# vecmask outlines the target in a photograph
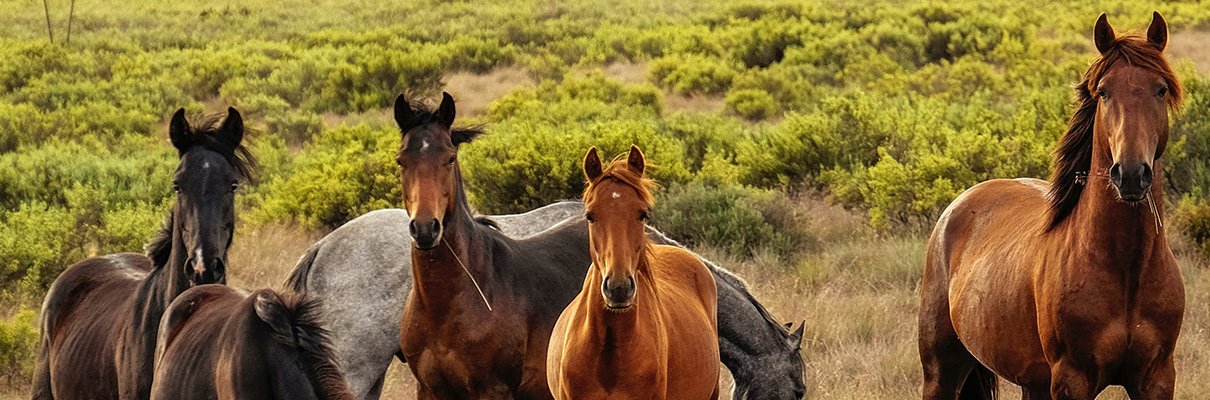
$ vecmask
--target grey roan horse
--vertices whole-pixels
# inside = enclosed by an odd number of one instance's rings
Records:
[[[322,301],[322,318],[329,322],[335,351],[342,365],[351,390],[358,398],[375,399],[379,397],[386,370],[393,358],[400,355],[400,322],[412,281],[410,220],[404,210],[388,209],[368,213],[342,226],[314,244],[302,258],[286,285]],[[749,293],[744,283],[730,272],[704,259],[714,274],[718,289],[719,342],[722,361],[733,375],[736,385],[733,395],[734,399],[799,399],[804,392],[803,365],[799,351],[803,327],[793,332],[773,319],[760,303]],[[553,204],[522,214],[491,217],[505,234],[517,238],[530,236],[553,226],[575,224],[587,231],[581,202],[567,201]],[[677,244],[651,228],[652,240],[662,244]]]

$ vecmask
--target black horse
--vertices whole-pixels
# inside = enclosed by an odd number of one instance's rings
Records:
[[[162,313],[173,299],[191,286],[213,283],[225,283],[226,260],[234,229],[234,194],[242,181],[249,179],[256,163],[241,142],[244,130],[242,119],[236,109],[230,109],[220,125],[220,116],[207,118],[197,129],[191,128],[182,109],[173,114],[169,129],[170,139],[179,152],[180,163],[173,177],[175,202],[165,223],[153,241],[146,246],[146,254],[122,253],[91,258],[70,266],[52,284],[42,306],[40,339],[32,395],[33,399],[147,399],[151,386],[155,343]]]

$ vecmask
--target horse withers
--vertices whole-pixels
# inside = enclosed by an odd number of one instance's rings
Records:
[[[317,302],[298,294],[280,294],[272,290],[259,290],[250,294],[224,285],[203,285],[189,289],[176,298],[164,313],[157,340],[155,368],[151,399],[195,399],[199,400],[278,399],[353,400],[333,355],[327,331],[319,318]]]
[[[193,129],[180,109],[171,119],[169,133],[171,141],[178,151],[180,162],[173,177],[174,203],[163,227],[146,249],[146,255],[131,253],[114,254],[86,259],[67,268],[50,287],[41,309],[40,334],[32,393],[33,399],[147,399],[151,385],[156,335],[162,312],[175,297],[193,285],[225,283],[227,251],[233,235],[235,192],[242,182],[250,178],[255,163],[241,142],[245,129],[237,110],[229,109],[225,119],[211,117]]]
[[[1033,179],[993,180],[976,185],[958,197],[941,216],[928,242],[919,323],[919,348],[924,369],[924,399],[993,398],[998,376],[1022,387],[1026,399],[1092,399],[1109,385],[1123,385],[1132,399],[1173,399],[1175,375],[1173,355],[1184,312],[1184,291],[1181,276],[1161,226],[1164,207],[1160,161],[1169,137],[1168,110],[1179,107],[1182,89],[1162,53],[1168,38],[1165,19],[1155,12],[1146,36],[1116,36],[1103,13],[1095,25],[1095,44],[1100,54],[1076,89],[1079,106],[1057,148],[1051,182]]]
[[[587,153],[583,168],[589,183],[583,194],[589,230],[592,264],[579,295],[565,308],[553,330],[547,355],[547,379],[554,396],[559,399],[603,399],[612,398],[655,399],[717,399],[719,363],[716,284],[710,271],[697,256],[678,247],[655,245],[646,237],[645,224],[653,199],[649,189],[653,183],[644,175],[645,161],[640,149],[632,146],[627,159],[614,161],[604,170],[595,146]]]

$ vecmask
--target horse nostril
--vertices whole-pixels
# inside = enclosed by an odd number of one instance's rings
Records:
[[[1141,185],[1144,189],[1149,188],[1152,182],[1153,174],[1152,169],[1149,164],[1143,164],[1140,170],[1140,177],[1139,177]]]
[[[1122,183],[1121,166],[1119,163],[1114,163],[1110,170],[1110,178],[1112,183],[1116,186],[1120,187]]]
[[[414,238],[415,238],[418,232],[417,224],[415,220],[411,220],[409,224],[409,229],[410,235]]]

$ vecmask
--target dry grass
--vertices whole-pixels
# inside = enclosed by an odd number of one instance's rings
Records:
[[[1204,75],[1210,72],[1210,31],[1182,31],[1171,34],[1169,42],[1167,46],[1167,53],[1174,59],[1189,59],[1195,64],[1199,73]]]
[[[486,113],[491,103],[522,86],[533,86],[535,83],[526,70],[519,67],[496,68],[489,73],[477,74],[464,72],[445,75],[445,91],[449,92],[456,100],[458,116],[474,116]]]
[[[230,270],[229,285],[240,288],[253,289],[267,288],[280,289],[297,262],[314,241],[318,240],[323,234],[309,233],[291,225],[281,224],[271,224],[248,230],[242,229],[236,233],[236,238],[229,253]]]

